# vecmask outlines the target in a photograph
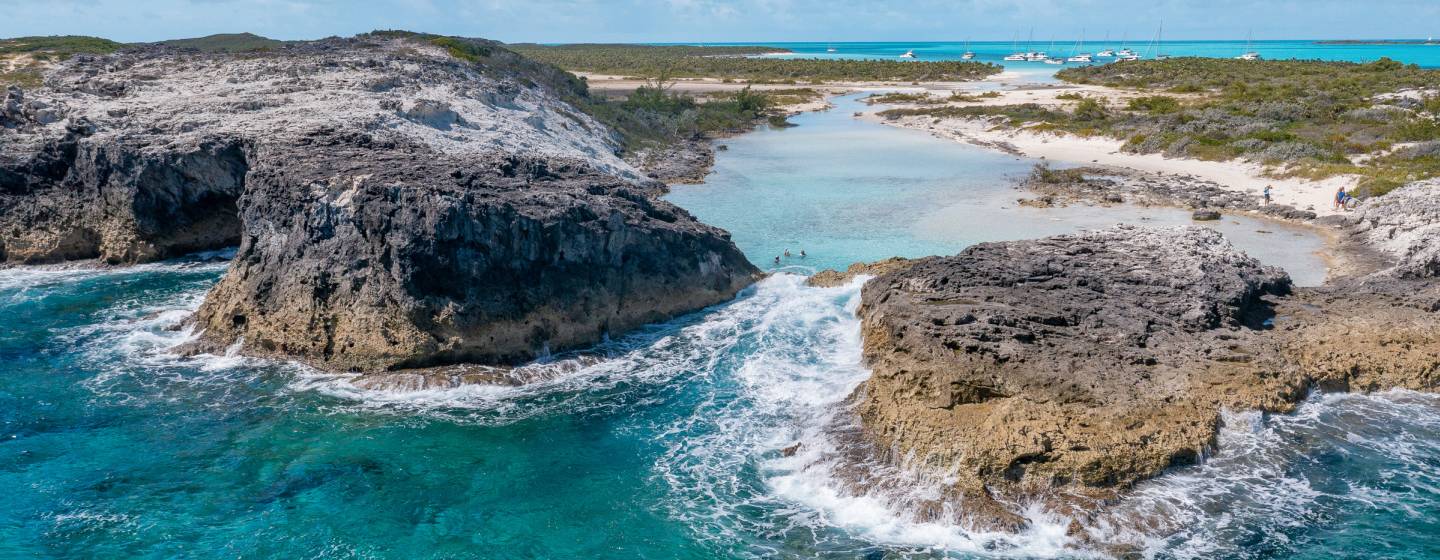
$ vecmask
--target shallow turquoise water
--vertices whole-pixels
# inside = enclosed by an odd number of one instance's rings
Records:
[[[1038,161],[937,139],[927,133],[896,128],[852,117],[855,112],[871,110],[852,95],[832,99],[835,109],[793,117],[794,128],[761,131],[728,140],[712,174],[704,184],[675,186],[667,199],[687,209],[703,221],[729,230],[738,246],[760,267],[807,273],[826,268],[842,269],[854,261],[954,253],[977,242],[1031,238],[1123,223],[1142,225],[1191,225],[1190,213],[1176,209],[1127,207],[1101,208],[1083,206],[1049,209],[1023,208],[1014,202],[1025,195],[1014,186]],[[1324,280],[1324,263],[1317,254],[1324,244],[1313,232],[1281,223],[1229,215],[1222,221],[1206,225],[1220,230],[1235,244],[1265,262],[1286,268],[1300,285],[1317,285]]]
[[[224,260],[193,258],[114,271],[24,267],[0,272],[0,558],[939,558],[1092,556],[1064,538],[1065,520],[1034,511],[1035,530],[1014,536],[969,533],[961,528],[913,523],[883,494],[851,496],[833,479],[824,426],[848,418],[838,405],[868,373],[859,364],[859,329],[853,314],[859,284],[827,289],[804,288],[798,275],[776,274],[729,303],[601,346],[598,364],[562,358],[524,368],[538,381],[531,386],[418,392],[359,391],[338,378],[295,365],[229,356],[177,357],[166,350],[192,334],[175,328],[225,270]],[[1232,415],[1215,458],[1146,485],[1095,531],[1138,545],[1157,558],[1412,558],[1440,555],[1440,397],[1394,391],[1376,396],[1315,396],[1295,416]],[[1013,197],[1002,178],[1026,165],[895,129],[859,129],[829,149],[858,145],[874,157],[875,174],[856,179],[838,161],[861,156],[798,146],[807,129],[857,124],[816,115],[799,128],[734,138],[710,184],[677,190],[673,197],[702,216],[750,221],[730,225],[748,254],[765,255],[799,238],[814,254],[807,267],[899,252],[947,251],[968,242],[1074,222],[1014,214],[984,224],[973,222],[999,208],[971,202]],[[782,144],[823,161],[824,180],[806,181],[796,160],[745,163],[747,157],[772,157]],[[1170,521],[1160,534],[1138,534],[1135,517]],[[730,189],[755,195],[752,215],[727,209],[738,203]],[[794,458],[778,452],[797,440],[807,444]]]

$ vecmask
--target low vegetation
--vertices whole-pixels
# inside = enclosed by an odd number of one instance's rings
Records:
[[[1126,151],[1221,161],[1240,158],[1267,164],[1275,175],[1320,178],[1344,174],[1361,175],[1361,191],[1379,195],[1412,180],[1440,176],[1440,73],[1385,59],[1365,64],[1310,61],[1241,61],[1221,59],[1182,58],[1163,61],[1145,61],[1063,69],[1057,76],[1069,82],[1142,90],[1149,95],[1131,99],[1122,106],[1110,106],[1102,99],[1073,95],[1063,109],[1030,104],[987,107],[917,107],[882,112],[892,118],[910,115],[991,119],[1004,126],[1085,135],[1104,135],[1124,140]]]
[[[901,82],[974,80],[1000,72],[1000,67],[992,64],[963,61],[917,61],[826,59],[756,56],[784,50],[767,47],[718,47],[585,44],[550,46],[530,44],[514,44],[506,47],[537,60],[550,63],[570,71],[622,76],[725,79],[764,83],[811,83],[845,81],[897,81]]]
[[[75,54],[88,53],[102,54],[117,51],[123,44],[100,38],[84,36],[33,36],[0,39],[0,86],[17,85],[24,87],[34,87],[40,84],[42,71],[49,64],[67,59]]]
[[[161,44],[179,48],[194,49],[206,52],[248,52],[270,50],[284,46],[287,42],[268,38],[249,33],[236,33],[234,34],[218,34],[195,38],[170,40],[161,42]]]

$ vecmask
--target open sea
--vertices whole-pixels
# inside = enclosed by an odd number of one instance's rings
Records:
[[[342,377],[288,363],[226,355],[181,358],[168,349],[195,334],[177,327],[227,269],[225,252],[127,268],[17,267],[0,273],[0,558],[871,558],[1104,558],[1065,537],[1066,519],[1032,510],[1033,529],[1020,535],[976,533],[952,526],[916,522],[884,494],[851,495],[835,482],[824,426],[849,413],[840,403],[869,375],[860,362],[857,283],[827,289],[804,287],[802,274],[865,259],[955,252],[975,242],[1036,236],[1116,223],[1187,223],[1183,211],[1127,208],[1017,208],[1013,180],[1035,163],[852,118],[859,104],[848,96],[832,111],[797,116],[795,129],[763,130],[728,140],[708,183],[675,188],[669,199],[730,232],[752,261],[779,272],[726,303],[604,344],[588,353],[605,358],[596,364],[564,355],[526,367],[539,381],[531,385],[409,392],[357,390]],[[1200,466],[1183,468],[1144,485],[1093,531],[1136,548],[1144,557],[1209,559],[1440,558],[1440,396],[1397,391],[1371,395],[1314,394],[1294,415],[1228,414],[1218,452]],[[1229,217],[1216,226],[1239,246],[1310,284],[1323,280],[1318,238],[1306,230]],[[1146,532],[1120,520],[1139,516],[1165,529]],[[806,441],[799,455],[783,458],[781,448]]]
[[[1269,60],[1296,59],[1359,62],[1371,62],[1384,57],[1429,68],[1440,68],[1440,42],[1432,44],[1326,44],[1313,40],[1273,40],[1248,42],[1243,40],[1166,41],[1154,45],[1151,31],[1145,36],[1122,39],[1118,35],[1107,40],[1102,36],[1088,37],[1082,42],[1076,37],[1054,40],[1038,37],[1034,40],[969,42],[959,41],[927,42],[843,42],[703,43],[707,45],[770,46],[791,50],[789,57],[819,58],[895,59],[912,49],[918,60],[959,60],[967,50],[975,53],[974,61],[998,64],[1032,82],[1046,82],[1059,69],[1064,67],[1036,61],[1004,61],[1004,57],[1015,52],[1044,51],[1053,57],[1129,48],[1148,60],[1158,53],[1178,57],[1186,56],[1232,58],[1252,50]],[[1096,58],[1095,63],[1106,63],[1115,59]]]

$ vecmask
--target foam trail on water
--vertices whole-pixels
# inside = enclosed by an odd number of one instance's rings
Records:
[[[1440,396],[1396,390],[1375,394],[1315,394],[1290,415],[1264,415],[1256,412],[1226,413],[1218,451],[1201,465],[1177,469],[1142,485],[1089,529],[1103,540],[1137,544],[1148,558],[1246,558],[1280,556],[1301,552],[1318,540],[1341,538],[1364,542],[1390,537],[1400,542],[1433,540],[1434,518],[1440,495]],[[1414,535],[1403,536],[1407,526]],[[1353,525],[1345,520],[1365,520]]]

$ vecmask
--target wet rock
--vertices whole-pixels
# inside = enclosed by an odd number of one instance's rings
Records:
[[[1213,221],[1220,220],[1222,216],[1219,211],[1204,209],[1194,210],[1192,214],[1192,220],[1199,221]]]
[[[806,285],[814,287],[834,287],[843,285],[849,282],[857,276],[873,276],[900,269],[908,266],[915,261],[899,257],[893,257],[885,260],[868,263],[853,263],[843,272],[830,269],[823,270],[806,279]]]
[[[869,461],[891,462],[896,467],[954,477],[948,501],[960,522],[1015,531],[1016,504],[1040,503],[1075,520],[1097,515],[1135,483],[1175,466],[1193,463],[1215,445],[1221,409],[1288,412],[1313,389],[1374,391],[1397,387],[1431,391],[1440,383],[1440,290],[1406,260],[1397,268],[1407,273],[1358,278],[1330,287],[1293,290],[1286,275],[1236,251],[1217,232],[1196,227],[1150,229],[1123,226],[1074,235],[974,246],[956,256],[920,259],[866,282],[860,308],[865,359],[874,374],[857,392],[857,413],[876,453],[858,462],[856,481],[881,476],[862,467]],[[1422,227],[1402,231],[1410,244],[1426,238]],[[1379,226],[1401,211],[1387,211],[1368,222]],[[1399,205],[1416,213],[1429,205],[1415,200]]]

